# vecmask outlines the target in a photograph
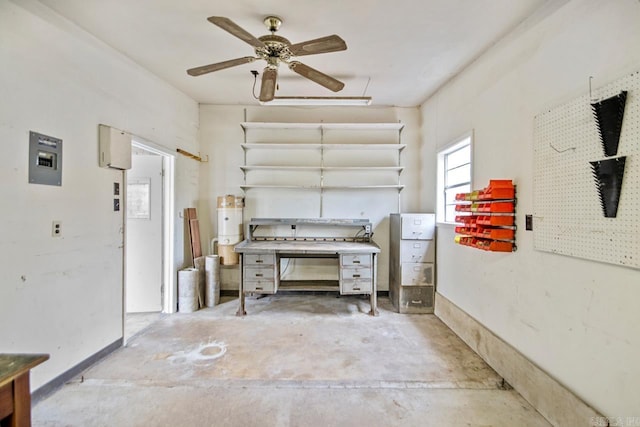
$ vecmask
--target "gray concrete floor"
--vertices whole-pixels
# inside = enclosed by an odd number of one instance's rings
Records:
[[[159,312],[145,312],[141,313],[125,313],[125,342],[129,342],[131,338],[145,329],[154,323],[161,318],[163,314]]]
[[[274,296],[247,299],[247,317],[235,317],[237,299],[195,313],[164,316],[133,337],[127,346],[115,352],[33,408],[33,426],[410,426],[546,426],[550,425],[515,391],[501,388],[501,378],[434,315],[403,315],[393,312],[388,299],[380,298],[380,317],[368,317],[368,298],[318,294],[279,294]]]

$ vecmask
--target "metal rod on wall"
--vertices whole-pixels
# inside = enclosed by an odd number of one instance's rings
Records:
[[[208,162],[208,157],[204,160],[199,156],[186,151],[179,148],[177,148],[176,151],[181,154],[187,157],[191,158],[200,162]]]

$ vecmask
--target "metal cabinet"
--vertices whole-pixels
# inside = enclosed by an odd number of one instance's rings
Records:
[[[435,214],[429,213],[422,213],[418,214],[390,214],[390,242],[389,295],[395,309],[401,313],[433,313],[434,307],[435,281]]]

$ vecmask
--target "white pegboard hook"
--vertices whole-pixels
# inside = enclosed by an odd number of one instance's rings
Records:
[[[593,76],[589,76],[589,95],[590,101],[593,101],[592,90],[592,84]]]

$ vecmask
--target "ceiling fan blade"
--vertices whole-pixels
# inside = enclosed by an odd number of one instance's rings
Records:
[[[263,48],[266,47],[265,44],[252,35],[229,19],[224,17],[213,16],[206,19],[210,22],[233,35],[239,38],[249,44],[255,47],[259,47]]]
[[[294,56],[299,56],[332,52],[346,50],[347,46],[345,41],[337,35],[328,36],[291,45],[289,49]]]
[[[344,83],[336,79],[297,61],[293,61],[289,63],[290,69],[298,74],[311,80],[335,92],[342,90],[344,86]]]
[[[277,69],[271,69],[267,67],[264,69],[261,87],[259,100],[262,102],[266,102],[270,101],[274,99],[276,83],[277,75]]]
[[[192,76],[200,76],[200,75],[240,65],[251,62],[258,58],[248,56],[244,57],[226,61],[207,65],[194,68],[187,70],[187,73]]]

